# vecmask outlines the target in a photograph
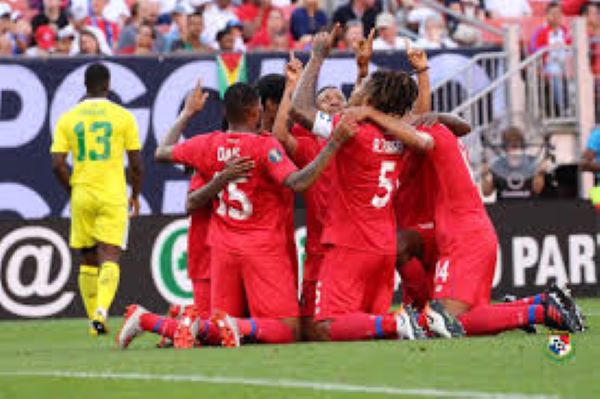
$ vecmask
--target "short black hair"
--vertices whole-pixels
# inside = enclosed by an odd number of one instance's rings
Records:
[[[107,91],[109,86],[110,80],[110,72],[108,68],[103,64],[99,63],[93,63],[87,67],[85,71],[85,84],[86,88],[89,93],[97,93]]]
[[[189,14],[188,15],[188,19],[191,19],[193,17],[198,17],[203,18],[203,13],[200,11],[194,11],[193,13]]]
[[[269,99],[278,104],[280,103],[283,96],[284,91],[285,87],[285,77],[281,74],[273,73],[262,76],[257,82],[256,87],[260,95],[261,103],[264,106]]]
[[[220,42],[222,40],[224,36],[231,33],[231,28],[229,27],[227,27],[217,32],[216,38],[217,42]]]
[[[257,104],[260,99],[257,89],[246,83],[235,83],[226,90],[224,97],[225,117],[229,123],[244,123],[246,116],[246,111]]]
[[[418,86],[409,74],[403,71],[383,70],[378,70],[372,74],[366,83],[365,88],[369,104],[380,111],[389,114],[396,114],[402,116],[411,110],[414,103],[418,96]]]

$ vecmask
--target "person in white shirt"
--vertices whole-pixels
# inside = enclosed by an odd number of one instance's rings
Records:
[[[490,13],[492,18],[520,18],[530,16],[533,14],[528,0],[485,0],[485,9]]]
[[[424,22],[422,32],[420,32],[422,36],[415,42],[415,47],[423,49],[433,49],[452,48],[456,48],[457,44],[448,37],[447,31],[444,19],[437,14],[428,17]]]
[[[377,16],[375,25],[378,37],[373,41],[373,50],[397,50],[405,48],[405,41],[397,35],[396,19],[393,14],[387,13],[381,13]]]

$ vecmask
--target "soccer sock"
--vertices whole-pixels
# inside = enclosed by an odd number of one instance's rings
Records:
[[[89,320],[92,320],[97,307],[97,301],[98,279],[99,268],[97,266],[81,265],[79,270],[78,281],[80,294]]]
[[[501,306],[505,304],[495,305],[485,305],[476,307],[458,317],[458,320],[462,323],[467,335],[490,335],[533,324],[539,324],[544,323],[544,306],[538,305]]]
[[[261,343],[276,344],[280,344],[291,343],[295,341],[294,335],[291,328],[286,324],[280,320],[263,318],[251,318],[249,319],[237,319],[238,327],[241,333],[244,337]]]
[[[402,280],[403,302],[408,304],[411,303],[418,309],[422,309],[425,305],[427,301],[427,289],[425,288],[426,278],[426,273],[424,268],[419,260],[413,258],[398,269]]]
[[[119,265],[116,263],[108,261],[103,263],[100,268],[98,279],[97,312],[101,313],[105,319],[108,315],[108,312],[116,294],[119,282],[120,272]]]
[[[395,337],[397,333],[396,328],[396,319],[393,314],[383,315],[372,315],[364,313],[353,313],[336,317],[330,322],[329,335],[331,341],[351,341],[371,339],[379,339]]]
[[[164,317],[156,314],[150,313],[146,313],[141,315],[140,322],[140,326],[143,331],[151,332],[165,337],[173,339],[176,330],[178,325],[178,321],[176,319]]]
[[[505,306],[509,306],[532,305],[538,305],[543,303],[546,299],[547,294],[545,293],[541,293],[534,296],[520,298],[512,302],[506,302],[498,303],[497,305]]]
[[[198,333],[198,337],[203,345],[217,346],[221,346],[221,337],[219,329],[215,324],[208,320],[200,320],[200,328]]]

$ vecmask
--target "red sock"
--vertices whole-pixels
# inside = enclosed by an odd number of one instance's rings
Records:
[[[427,274],[419,259],[413,258],[399,268],[399,271],[402,281],[403,302],[407,304],[411,303],[418,309],[422,309],[428,300],[427,295],[429,290],[425,289]]]
[[[221,339],[220,332],[218,328],[215,324],[208,320],[203,320],[199,320],[200,324],[200,328],[198,334],[198,338],[204,345],[215,346],[221,346]]]
[[[495,334],[532,324],[544,323],[544,309],[542,305],[503,306],[504,304],[499,305],[484,305],[476,307],[463,314],[458,317],[468,335],[488,335]]]
[[[506,306],[521,305],[538,305],[543,303],[546,299],[546,293],[542,293],[534,296],[520,298],[512,302],[507,302],[499,303],[498,305]]]
[[[141,316],[140,321],[140,326],[142,330],[150,332],[169,338],[173,339],[174,335],[176,329],[178,324],[177,320],[172,318],[168,318],[151,313],[146,313]]]
[[[295,339],[291,328],[280,320],[264,318],[252,318],[248,319],[237,319],[238,327],[242,335],[247,338],[261,343],[274,344],[280,344],[291,343],[295,341]]]
[[[372,315],[364,313],[354,313],[336,317],[330,322],[329,335],[331,341],[351,341],[381,338],[388,338],[396,335],[396,321],[394,315]]]

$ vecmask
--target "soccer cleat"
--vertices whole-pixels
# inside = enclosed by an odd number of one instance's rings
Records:
[[[424,310],[427,322],[428,330],[434,335],[443,338],[452,338],[461,337],[466,334],[462,325],[454,316],[450,315],[439,301],[433,300],[426,305]]]
[[[96,312],[91,322],[91,327],[95,330],[97,335],[105,335],[109,332],[106,321],[106,317],[99,312]]]
[[[580,307],[576,304],[572,296],[569,288],[565,286],[559,286],[555,283],[552,283],[546,290],[547,296],[552,297],[567,311],[570,313],[576,324],[576,331],[581,332],[586,329],[585,322],[585,317],[581,311]]]
[[[93,327],[92,322],[93,321],[89,321],[89,324],[88,333],[90,336],[97,337],[98,335],[98,331]]]
[[[199,329],[199,319],[197,311],[193,305],[185,308],[184,312],[175,331],[173,342],[174,347],[178,349],[190,349],[197,345],[197,341],[196,339]]]
[[[169,307],[166,317],[178,320],[180,320],[184,312],[184,308],[179,305],[172,304]],[[159,343],[157,344],[157,348],[168,348],[174,346],[173,340],[165,336],[161,336]]]
[[[529,334],[537,334],[537,329],[535,325],[536,324],[529,324],[529,325],[519,328],[523,331]],[[502,302],[506,303],[510,303],[515,301],[518,299],[515,295],[509,294],[508,294],[503,297]]]
[[[544,305],[544,317],[545,315],[544,325],[549,328],[564,331],[575,332],[578,326],[575,318],[573,314],[560,304],[554,295],[548,295],[547,301]]]
[[[139,305],[131,305],[127,307],[124,317],[124,321],[115,339],[117,346],[121,349],[127,349],[132,340],[143,333],[140,323],[141,317],[144,314],[149,312],[146,309]]]
[[[240,346],[240,341],[241,335],[235,319],[224,312],[220,311],[216,311],[211,318],[211,322],[212,322],[216,325],[220,332],[222,346],[225,347],[231,348]]]
[[[398,339],[406,339],[408,340],[423,339],[427,338],[424,332],[418,324],[417,319],[414,312],[410,306],[401,306],[399,310],[394,313],[396,321],[396,328]]]

